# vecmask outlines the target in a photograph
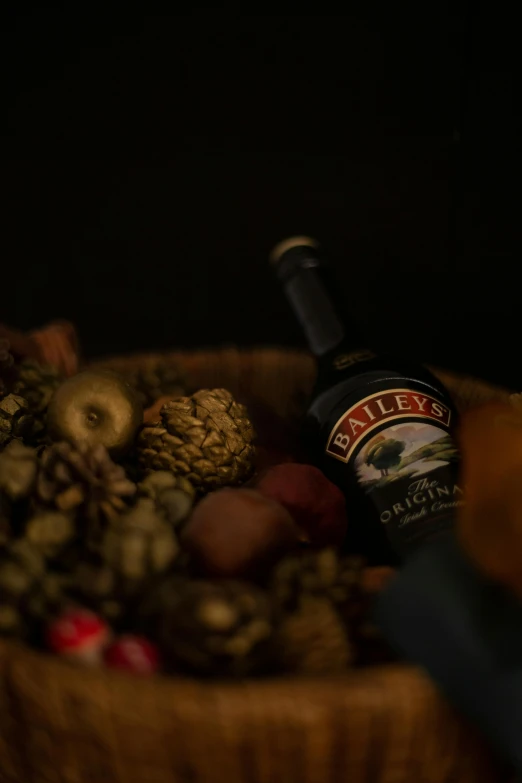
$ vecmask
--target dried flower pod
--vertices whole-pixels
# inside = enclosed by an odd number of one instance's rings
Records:
[[[114,519],[128,508],[128,499],[134,495],[136,488],[134,484],[128,480],[122,467],[114,463],[105,448],[100,445],[91,447],[83,445],[63,442],[51,445],[43,454],[35,492],[35,500],[42,507],[53,508],[68,514],[81,514],[87,524],[88,539],[96,539],[110,520]]]
[[[191,483],[185,477],[165,471],[153,471],[138,486],[139,495],[150,498],[154,501],[157,511],[165,516],[174,529],[178,529],[188,517],[193,507],[196,495],[195,491]]]
[[[110,524],[102,537],[99,550],[104,562],[116,573],[123,583],[137,586],[145,580],[165,571],[172,564],[178,553],[179,549],[172,527],[156,512],[154,502],[149,498],[140,498],[134,507]]]
[[[253,444],[254,432],[245,407],[237,403],[230,392],[224,389],[199,390],[190,397],[183,397],[166,403],[161,412],[161,422],[143,427],[138,438],[137,456],[145,470],[167,470],[186,477],[200,493],[204,493],[223,486],[239,484],[246,480],[253,470],[254,448]]]

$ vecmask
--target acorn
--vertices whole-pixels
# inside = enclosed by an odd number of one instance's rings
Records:
[[[134,442],[138,429],[142,423],[143,413],[142,406],[135,390],[119,375],[110,371],[88,370],[74,376],[63,383],[56,391],[49,405],[47,417],[48,432],[51,439],[58,441],[74,441],[86,443],[92,446],[102,443],[112,457],[119,457],[128,452]]]

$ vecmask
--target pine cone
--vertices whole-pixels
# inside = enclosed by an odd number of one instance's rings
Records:
[[[157,471],[151,472],[138,486],[138,495],[150,498],[154,501],[157,512],[164,516],[169,523],[175,530],[179,529],[189,516],[195,502],[195,491],[191,483],[184,477],[165,471]]]
[[[129,384],[135,388],[137,392],[144,409],[150,408],[159,398],[169,395],[173,398],[185,395],[188,388],[187,379],[181,367],[166,360],[153,359],[139,367],[122,373]]]
[[[199,492],[207,492],[223,486],[240,484],[247,479],[253,468],[254,448],[252,444],[254,432],[245,407],[237,403],[230,392],[224,389],[200,390],[190,397],[183,397],[165,404],[161,411],[161,423],[143,427],[138,440],[138,457],[143,467],[149,470],[167,470],[177,475],[185,476]]]
[[[16,367],[15,379],[12,389],[13,393],[26,399],[35,421],[33,437],[38,441],[43,438],[46,430],[46,414],[49,403],[54,393],[64,379],[60,372],[54,367],[41,365],[36,360],[26,359]]]
[[[325,549],[317,552],[308,552],[286,558],[280,562],[273,572],[270,590],[276,612],[284,624],[293,615],[299,616],[303,605],[310,597],[328,601],[339,617],[345,628],[352,651],[351,658],[358,664],[368,664],[393,660],[393,655],[370,618],[373,595],[364,588],[363,570],[364,560],[351,556],[340,556],[335,550]]]
[[[7,383],[9,371],[11,370],[14,360],[12,355],[9,350],[10,346],[8,341],[6,339],[0,338],[0,398],[4,396],[8,383]]]
[[[52,445],[42,455],[40,472],[38,476],[35,495],[37,504],[45,508],[53,508],[68,514],[79,514],[87,526],[86,534],[89,541],[95,541],[109,522],[128,508],[127,501],[135,492],[136,486],[128,480],[122,467],[112,461],[106,449],[101,444],[91,447],[60,442]]]
[[[178,553],[179,549],[172,527],[156,512],[153,499],[141,497],[133,508],[109,524],[101,540],[99,551],[104,563],[113,570],[123,584],[128,585],[129,592],[133,592],[146,580],[155,575],[163,572],[172,564]]]
[[[71,603],[68,593],[71,576],[52,572],[46,572],[41,579],[37,581],[21,601],[19,611],[24,623],[26,640],[35,645],[43,645],[45,632],[50,622],[56,617],[63,613],[64,609]]]
[[[13,394],[9,394],[0,400],[0,451],[8,445],[14,438],[25,442],[32,443],[37,433],[38,427],[33,416],[29,405],[25,399],[19,396]]]
[[[0,554],[0,635],[15,636],[22,636],[26,633],[27,628],[23,613],[23,603],[31,591],[43,578],[45,571],[45,561],[39,552],[26,541],[18,540],[13,543]]]
[[[284,670],[305,675],[337,674],[347,670],[353,659],[353,650],[343,623],[338,613],[328,599],[305,595],[300,602],[298,609],[285,617],[278,631],[279,658]]]
[[[271,666],[273,653],[273,622],[270,604],[265,594],[251,584],[225,580],[213,582],[181,580],[178,576],[169,576],[147,595],[140,609],[141,624],[159,643],[167,667],[175,671],[183,670],[201,675],[222,676],[242,676],[266,670]]]

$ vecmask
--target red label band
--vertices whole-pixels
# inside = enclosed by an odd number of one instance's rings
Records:
[[[344,462],[348,462],[356,447],[363,437],[383,423],[403,418],[430,419],[449,428],[451,411],[437,399],[422,393],[406,389],[394,389],[376,393],[358,402],[342,415],[331,432],[326,448],[326,453],[335,458]]]

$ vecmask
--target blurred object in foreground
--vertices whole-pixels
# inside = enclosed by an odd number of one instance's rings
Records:
[[[473,720],[505,758],[522,772],[522,604],[503,587],[484,578],[464,553],[452,532],[421,550],[388,585],[379,597],[377,605],[377,621],[384,635],[400,654],[425,669],[452,703]],[[494,527],[496,520],[493,516],[489,521]]]
[[[512,590],[518,598],[522,600],[522,408],[518,399],[519,395],[512,395],[511,403],[492,403],[468,412],[463,416],[460,433],[460,444],[462,452],[462,484],[465,488],[466,503],[461,510],[457,527],[459,540],[464,550],[484,575]]]

